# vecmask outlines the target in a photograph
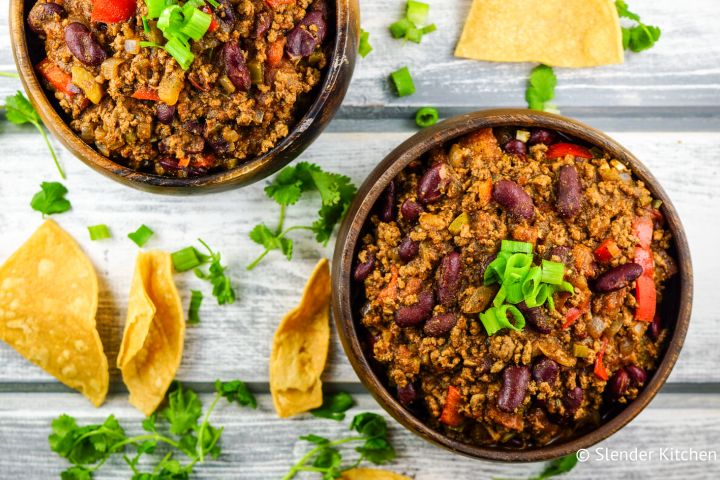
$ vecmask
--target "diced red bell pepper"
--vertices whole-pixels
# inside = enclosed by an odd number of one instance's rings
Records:
[[[604,338],[602,345],[599,351],[596,356],[594,368],[594,374],[599,378],[606,381],[610,378],[607,372],[603,363],[603,359],[608,342],[608,338]]]
[[[286,40],[284,37],[280,37],[274,42],[269,45],[267,49],[267,60],[268,66],[273,67],[278,66],[281,62],[283,57]]]
[[[633,235],[638,238],[638,245],[644,248],[649,248],[652,241],[653,229],[653,221],[651,215],[644,215],[635,219],[632,226]]]
[[[597,260],[601,262],[608,262],[620,255],[621,252],[617,244],[612,238],[608,238],[599,245],[594,251],[594,255]]]
[[[160,99],[157,90],[149,87],[140,87],[132,94],[132,98],[140,100],[156,101],[160,101]]]
[[[440,419],[440,422],[446,425],[456,427],[460,426],[464,420],[463,416],[459,411],[460,403],[462,399],[460,391],[455,386],[449,386],[447,392],[446,399]]]
[[[637,305],[635,313],[635,319],[639,321],[652,322],[654,318],[656,310],[657,294],[653,277],[644,274],[636,280],[636,297]]]
[[[216,158],[214,154],[210,153],[198,155],[193,158],[193,166],[200,168],[204,168],[209,169],[214,167],[216,162]]]
[[[572,307],[566,312],[565,317],[565,321],[562,327],[563,331],[568,328],[577,321],[577,320],[583,313],[581,309],[576,307]]]
[[[276,9],[281,6],[295,4],[297,0],[265,0],[266,4],[273,9]]]
[[[632,228],[633,234],[638,240],[638,245],[635,249],[634,262],[643,267],[643,273],[636,281],[636,299],[637,305],[635,313],[635,319],[639,321],[652,322],[654,318],[656,309],[657,295],[654,279],[654,261],[652,251],[650,247],[652,241],[653,231],[653,220],[651,215],[647,215],[636,218]]]
[[[219,26],[219,25],[212,11],[209,6],[205,5],[201,10],[206,13],[212,16],[211,22],[208,28],[208,32],[211,33],[217,30]]]
[[[56,90],[61,92],[70,97],[71,97],[78,93],[79,89],[73,85],[71,75],[62,70],[61,68],[48,59],[47,58],[38,63],[36,67],[44,79]]]
[[[117,23],[127,20],[136,13],[136,0],[92,0],[92,7],[91,20],[95,22],[110,23]]]
[[[589,149],[579,145],[567,143],[558,143],[550,146],[546,153],[546,157],[550,159],[561,158],[570,155],[581,158],[592,159],[593,155]]]

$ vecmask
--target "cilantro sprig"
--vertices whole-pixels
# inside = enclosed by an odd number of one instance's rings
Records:
[[[18,125],[29,123],[35,127],[41,135],[45,143],[62,178],[66,180],[66,176],[60,165],[59,160],[43,126],[41,118],[27,98],[19,91],[15,95],[6,97],[5,108],[6,118],[11,122]]]
[[[206,242],[198,238],[198,242],[207,250],[208,254],[204,254],[194,247],[190,246],[182,249],[171,254],[173,264],[176,271],[183,272],[193,269],[196,276],[211,283],[213,287],[212,293],[216,298],[219,305],[230,304],[235,303],[236,295],[229,276],[225,272],[226,266],[222,265],[220,252],[213,251]],[[199,267],[204,265],[210,265],[206,271]]]
[[[532,70],[529,78],[525,96],[529,108],[533,110],[544,111],[554,111],[557,109],[549,102],[554,98],[557,79],[552,68],[545,65],[538,65]]]
[[[325,396],[323,399],[323,404],[310,412],[313,416],[320,418],[325,418],[338,421],[341,421],[345,419],[345,412],[351,408],[354,404],[354,400],[350,394],[346,392],[339,392],[333,395]]]
[[[223,427],[215,428],[209,421],[211,414],[222,397],[243,405],[256,406],[255,400],[243,382],[237,380],[230,382],[216,382],[216,394],[212,403],[203,416],[201,401],[195,393],[176,382],[168,394],[168,404],[164,409],[145,419],[142,423],[144,434],[128,437],[114,415],[110,415],[102,424],[79,426],[73,417],[64,414],[52,421],[52,432],[49,436],[50,449],[73,464],[60,475],[63,480],[88,480],[93,478],[93,473],[101,468],[112,455],[121,455],[132,471],[134,480],[188,479],[196,465],[204,463],[207,458],[217,459],[221,453],[220,441],[223,431]],[[156,465],[152,472],[140,472],[139,467],[140,459],[146,455],[153,455],[160,444],[167,453]],[[185,464],[174,458],[177,454],[185,457],[190,461]],[[237,402],[236,398],[243,398],[244,402]],[[167,424],[158,424],[163,418]]]
[[[339,174],[323,171],[318,165],[302,162],[294,166],[284,168],[265,189],[266,195],[280,204],[280,214],[277,227],[273,230],[264,224],[257,224],[249,234],[252,241],[266,248],[246,269],[251,270],[257,266],[267,254],[274,250],[279,250],[291,261],[293,253],[293,241],[286,236],[294,230],[308,230],[313,232],[317,241],[326,246],[335,227],[345,214],[356,192],[356,188],[348,177]],[[318,213],[318,219],[310,226],[299,225],[285,228],[286,207],[296,204],[303,194],[308,192],[318,192],[321,198],[321,207]]]
[[[661,29],[658,27],[644,24],[641,20],[639,15],[629,10],[627,3],[623,0],[616,0],[615,5],[620,17],[630,20],[634,23],[629,27],[621,27],[622,33],[623,48],[637,53],[653,47],[656,42],[660,39],[661,33]]]
[[[394,448],[389,442],[386,420],[381,416],[373,413],[361,413],[354,417],[350,425],[350,429],[358,434],[332,441],[328,439],[314,434],[309,434],[299,438],[316,446],[305,454],[287,473],[281,480],[289,480],[293,478],[300,472],[307,471],[321,474],[323,480],[341,478],[342,472],[356,467],[365,461],[378,465],[386,463],[394,459],[396,454]],[[350,443],[360,444],[354,449],[360,456],[349,464],[344,464],[342,451],[338,447]]]
[[[31,200],[30,204],[32,209],[43,214],[43,216],[55,214],[63,213],[71,209],[71,203],[64,197],[68,192],[67,188],[59,182],[42,182],[40,191],[35,194]]]
[[[570,472],[578,463],[577,453],[575,452],[554,460],[547,464],[543,471],[537,476],[531,478],[530,480],[542,480]]]

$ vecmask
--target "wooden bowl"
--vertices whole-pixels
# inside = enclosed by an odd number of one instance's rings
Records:
[[[539,461],[559,457],[600,442],[627,424],[646,407],[663,385],[678,357],[684,341],[690,320],[693,286],[691,259],[685,233],[674,206],[661,186],[645,166],[626,149],[603,133],[574,120],[547,113],[507,109],[478,112],[457,116],[419,132],[391,152],[371,173],[360,189],[340,229],[335,251],[332,274],[333,286],[333,313],[344,349],[353,367],[363,383],[384,409],[405,427],[430,442],[457,453],[480,459],[510,462]],[[466,134],[481,128],[501,126],[541,127],[555,130],[597,146],[629,166],[637,177],[645,183],[654,196],[662,201],[662,212],[675,241],[671,251],[678,263],[679,273],[669,281],[659,310],[665,323],[672,332],[659,366],[637,398],[625,408],[593,430],[581,434],[573,438],[544,446],[519,450],[499,447],[481,447],[458,442],[429,427],[400,404],[374,372],[361,344],[355,317],[358,305],[352,304],[359,287],[351,282],[351,275],[359,240],[375,203],[390,181],[413,160],[419,158],[434,147],[444,145]]]
[[[67,124],[65,115],[54,98],[50,98],[38,79],[34,67],[44,56],[44,50],[36,36],[27,28],[26,17],[35,0],[10,0],[10,27],[13,52],[19,75],[29,97],[45,124],[67,149],[91,168],[123,184],[150,192],[168,194],[191,194],[225,190],[243,186],[262,179],[272,174],[299,156],[325,128],[339,108],[349,85],[354,67],[358,48],[359,28],[359,11],[358,0],[334,0],[335,8],[334,42],[330,62],[323,73],[323,82],[313,91],[314,99],[287,137],[283,139],[270,151],[230,170],[186,179],[172,178],[139,172],[123,166],[102,155],[82,140]]]

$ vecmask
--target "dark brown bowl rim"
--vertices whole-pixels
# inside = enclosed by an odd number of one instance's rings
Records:
[[[454,117],[419,132],[392,151],[370,174],[359,190],[339,231],[333,262],[333,314],[343,347],[354,369],[364,385],[385,410],[401,424],[427,441],[454,452],[478,459],[508,462],[528,462],[552,459],[589,447],[605,439],[627,424],[645,408],[666,381],[680,353],[689,326],[693,291],[692,265],[685,232],[675,209],[667,194],[649,170],[630,152],[605,134],[580,122],[554,114],[517,109],[502,109],[470,113]],[[374,373],[366,358],[358,337],[352,313],[350,276],[357,242],[362,228],[374,204],[389,182],[412,160],[418,158],[435,146],[444,144],[477,129],[501,126],[528,126],[551,128],[600,147],[631,168],[634,174],[647,185],[652,194],[663,202],[662,209],[668,226],[673,236],[678,257],[679,293],[680,303],[676,322],[662,361],[649,382],[637,398],[616,416],[592,431],[566,441],[524,450],[518,450],[473,446],[453,440],[430,428],[407,411],[390,393]]]
[[[297,141],[310,130],[314,123],[323,123],[319,116],[327,104],[332,111],[327,116],[328,121],[335,114],[340,105],[340,101],[328,104],[328,100],[334,95],[345,96],[349,77],[343,86],[343,75],[352,76],[357,48],[357,32],[359,20],[353,18],[357,11],[356,0],[333,0],[336,6],[335,40],[330,63],[326,67],[325,78],[317,90],[315,99],[287,136],[271,150],[260,156],[229,170],[208,175],[183,179],[162,176],[140,172],[121,165],[102,155],[86,143],[72,130],[47,98],[47,93],[39,81],[29,55],[25,17],[25,0],[10,0],[10,16],[11,44],[16,65],[23,86],[29,98],[47,127],[60,141],[69,150],[84,163],[100,173],[125,185],[157,193],[173,194],[182,192],[205,193],[243,186],[273,174],[299,156],[309,143],[295,153],[284,156],[279,155],[292,149]]]

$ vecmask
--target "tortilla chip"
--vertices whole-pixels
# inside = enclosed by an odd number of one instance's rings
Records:
[[[47,220],[0,268],[0,338],[14,348],[22,355],[71,388],[78,390],[96,406],[101,406],[107,394],[109,381],[108,364],[96,326],[96,313],[98,302],[98,279],[91,263],[71,236],[51,220]]]
[[[343,472],[340,480],[413,480],[409,477],[385,470],[365,468],[355,468]]]
[[[619,17],[614,2],[610,0],[474,0],[455,53],[459,57],[498,62],[537,62],[552,66],[567,67],[585,67],[623,63],[624,57]]]
[[[329,308],[331,296],[331,288],[329,266],[327,259],[322,259],[317,265],[306,285],[300,305],[291,311],[284,317],[274,335],[270,363],[270,388],[275,408],[279,416],[284,418],[322,406],[322,384],[320,377],[324,369],[328,353],[330,332],[329,321]]]
[[[136,262],[136,267],[131,286],[126,324],[117,363],[130,394],[128,402],[146,415],[152,414],[163,400],[166,392],[174,378],[181,361],[184,343],[185,325],[181,300],[173,280],[173,268],[170,254],[158,251],[139,252]]]

